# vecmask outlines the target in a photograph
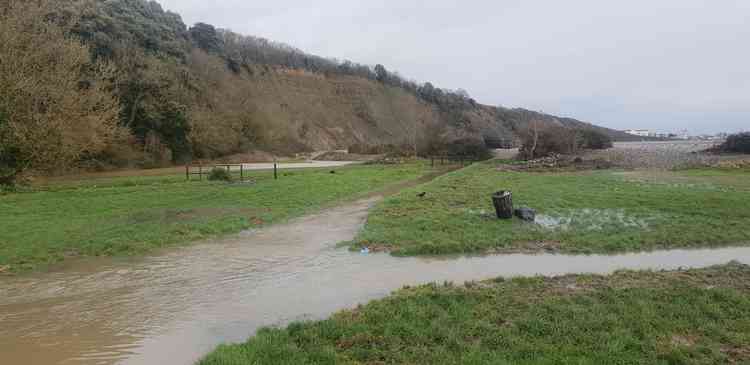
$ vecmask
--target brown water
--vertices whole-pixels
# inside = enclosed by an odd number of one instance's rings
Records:
[[[352,239],[365,220],[367,210],[375,199],[354,203],[282,225],[240,234],[234,237],[139,259],[102,259],[77,261],[50,273],[0,279],[0,364],[190,364],[222,342],[242,342],[261,326],[285,324],[293,320],[322,318],[337,310],[382,297],[403,286],[431,282],[476,280],[500,276],[556,275],[570,273],[609,273],[618,269],[675,269],[679,267],[703,267],[735,260],[750,264],[750,248],[659,252],[611,256],[518,255],[442,258],[396,258],[383,254],[363,255],[335,247],[335,243]]]

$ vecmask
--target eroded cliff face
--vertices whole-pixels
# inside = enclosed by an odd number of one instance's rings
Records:
[[[498,116],[495,108],[476,104],[464,109],[447,111],[434,104],[425,101],[403,89],[356,77],[336,75],[330,76],[302,71],[260,66],[248,69],[228,82],[242,85],[237,92],[242,93],[247,103],[252,103],[251,118],[272,130],[270,140],[277,138],[277,143],[298,144],[297,148],[305,147],[311,150],[327,150],[344,149],[355,144],[375,145],[388,144],[412,144],[415,138],[424,139],[427,134],[438,134],[448,139],[461,138],[480,138],[489,136],[513,139],[513,132]],[[200,125],[210,123],[196,115],[193,122],[200,130]]]
[[[338,76],[327,76],[300,71],[274,70],[251,77],[249,81],[255,85],[252,97],[254,102],[265,117],[270,119],[273,125],[285,127],[290,135],[312,149],[319,150],[346,148],[355,143],[374,144],[398,143],[405,142],[418,124],[430,125],[439,122],[440,116],[435,107],[418,99],[403,90],[356,77]]]
[[[554,116],[521,109],[511,109],[475,104],[460,108],[444,108],[424,100],[401,88],[385,85],[376,81],[350,76],[330,75],[263,66],[248,68],[231,82],[244,84],[244,96],[253,106],[253,118],[261,121],[271,129],[275,135],[268,138],[290,149],[326,150],[345,149],[355,144],[373,145],[392,144],[413,144],[415,139],[422,140],[438,134],[448,140],[462,138],[498,140],[511,143],[517,140],[517,133],[527,127],[530,122],[535,120],[545,124],[598,129],[608,134],[616,140],[626,138],[621,132],[599,127],[573,119]]]

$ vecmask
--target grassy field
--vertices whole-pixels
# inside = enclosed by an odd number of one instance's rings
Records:
[[[264,364],[687,364],[750,363],[750,268],[739,263],[706,269],[676,272],[620,272],[610,276],[568,276],[550,279],[534,278],[472,282],[457,286],[447,283],[402,289],[385,299],[336,314],[328,320],[293,324],[284,329],[264,329],[246,343],[221,346],[202,361],[199,365]]]
[[[40,267],[72,256],[138,254],[166,245],[181,244],[211,236],[237,232],[241,230],[279,222],[345,199],[351,199],[398,182],[416,179],[431,171],[423,162],[393,166],[372,165],[335,168],[336,174],[331,174],[329,169],[280,171],[280,180],[274,181],[270,171],[250,172],[256,184],[230,184],[219,182],[198,181],[186,182],[184,175],[129,177],[105,179],[66,181],[28,191],[0,195],[0,271],[22,271]]]
[[[499,171],[500,161],[490,161],[449,174],[385,200],[372,211],[365,229],[354,242],[353,248],[368,246],[375,249],[387,249],[398,255],[550,250],[579,253],[601,253],[682,247],[733,245],[750,243],[750,170],[734,170],[640,171],[616,171],[612,170],[550,173]],[[498,190],[512,190],[515,207],[525,205],[537,210],[539,224],[525,223],[517,219],[499,220],[495,218],[490,195]],[[424,198],[416,196],[426,191]]]

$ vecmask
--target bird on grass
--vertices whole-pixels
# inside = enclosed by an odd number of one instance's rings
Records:
[[[424,198],[426,196],[426,192],[423,192],[416,195],[420,198]]]

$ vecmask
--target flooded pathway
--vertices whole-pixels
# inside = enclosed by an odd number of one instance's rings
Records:
[[[611,256],[518,255],[447,258],[396,258],[383,254],[363,255],[335,247],[335,243],[352,239],[364,222],[368,209],[376,200],[372,199],[353,203],[285,224],[164,253],[157,256],[133,259],[97,259],[76,261],[53,272],[0,279],[0,364],[191,364],[221,342],[242,342],[261,326],[280,325],[294,320],[322,318],[335,311],[384,296],[403,286],[430,282],[478,280],[499,276],[538,275],[556,275],[570,273],[609,273],[618,269],[676,269],[680,267],[704,267],[734,260],[750,264],[750,248],[732,248],[712,250],[683,250]]]

